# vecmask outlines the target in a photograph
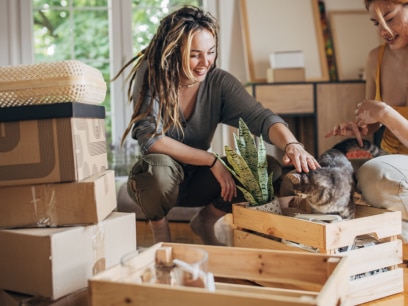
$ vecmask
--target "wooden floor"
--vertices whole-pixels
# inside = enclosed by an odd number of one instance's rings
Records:
[[[170,222],[170,228],[171,232],[172,242],[177,243],[182,243],[201,244],[202,242],[200,238],[190,229],[189,223],[185,222]],[[152,233],[148,222],[142,221],[137,221],[136,226],[137,246],[142,248],[149,247],[154,244]]]

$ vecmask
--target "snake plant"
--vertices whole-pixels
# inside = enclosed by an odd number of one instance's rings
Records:
[[[234,134],[235,150],[226,144],[225,149],[226,159],[231,166],[230,168],[219,156],[218,158],[237,180],[240,182],[241,186],[237,185],[237,186],[251,206],[263,205],[273,200],[274,196],[274,191],[272,181],[272,173],[268,175],[268,167],[266,153],[266,149],[261,135],[259,138],[258,146],[257,148],[255,140],[246,124],[242,118],[239,118],[239,124],[238,135]]]

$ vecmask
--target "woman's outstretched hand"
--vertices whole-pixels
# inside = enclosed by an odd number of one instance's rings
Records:
[[[296,143],[288,144],[285,149],[285,153],[282,160],[285,165],[289,165],[292,164],[295,168],[297,172],[309,172],[310,170],[314,170],[320,167],[319,163],[316,160],[313,156],[304,149],[303,145]]]
[[[327,138],[333,136],[355,136],[360,146],[363,146],[363,142],[362,137],[367,135],[368,131],[368,129],[366,125],[360,126],[355,122],[345,122],[334,126],[334,128],[328,132],[325,136]]]

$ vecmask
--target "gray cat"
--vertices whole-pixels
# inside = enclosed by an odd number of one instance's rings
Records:
[[[343,220],[354,219],[354,205],[353,196],[355,189],[354,171],[351,163],[341,151],[334,149],[330,149],[322,154],[318,160],[321,167],[313,171],[306,173],[291,172],[286,175],[286,179],[290,180],[292,187],[292,192],[296,195],[306,200],[313,212],[311,213],[340,215]]]

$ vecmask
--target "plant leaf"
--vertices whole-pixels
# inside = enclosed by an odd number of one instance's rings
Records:
[[[268,183],[268,190],[269,198],[268,202],[273,200],[274,196],[274,191],[273,182],[272,177],[273,179],[273,172],[271,172],[270,176],[269,174]]]
[[[241,155],[240,155],[230,147],[225,145],[225,150],[228,162],[232,167],[239,178],[239,180],[245,189],[247,189],[253,196],[257,202],[263,202],[262,192],[258,183],[252,172],[249,168],[246,162]]]
[[[266,149],[263,140],[262,135],[261,135],[259,140],[258,147],[258,166],[257,164],[258,178],[259,184],[262,194],[262,198],[264,202],[268,202],[270,200],[269,198],[268,177],[268,171],[266,153]]]
[[[224,165],[233,176],[243,185],[244,185],[244,181],[242,181],[242,180],[232,168],[227,165],[221,157],[217,154],[215,154],[220,162]]]
[[[245,154],[246,149],[245,142],[244,144],[244,139],[240,137],[235,134],[233,134],[234,140],[235,148],[238,154],[240,154],[242,157],[243,153],[241,152],[244,152]]]
[[[245,198],[249,203],[252,206],[260,205],[262,203],[258,203],[254,198],[251,193],[242,187],[241,186],[237,186],[237,187],[243,194]]]
[[[241,155],[247,163],[252,172],[256,179],[258,179],[258,174],[257,170],[258,164],[258,158],[255,140],[248,127],[241,117],[239,120],[239,151]]]

